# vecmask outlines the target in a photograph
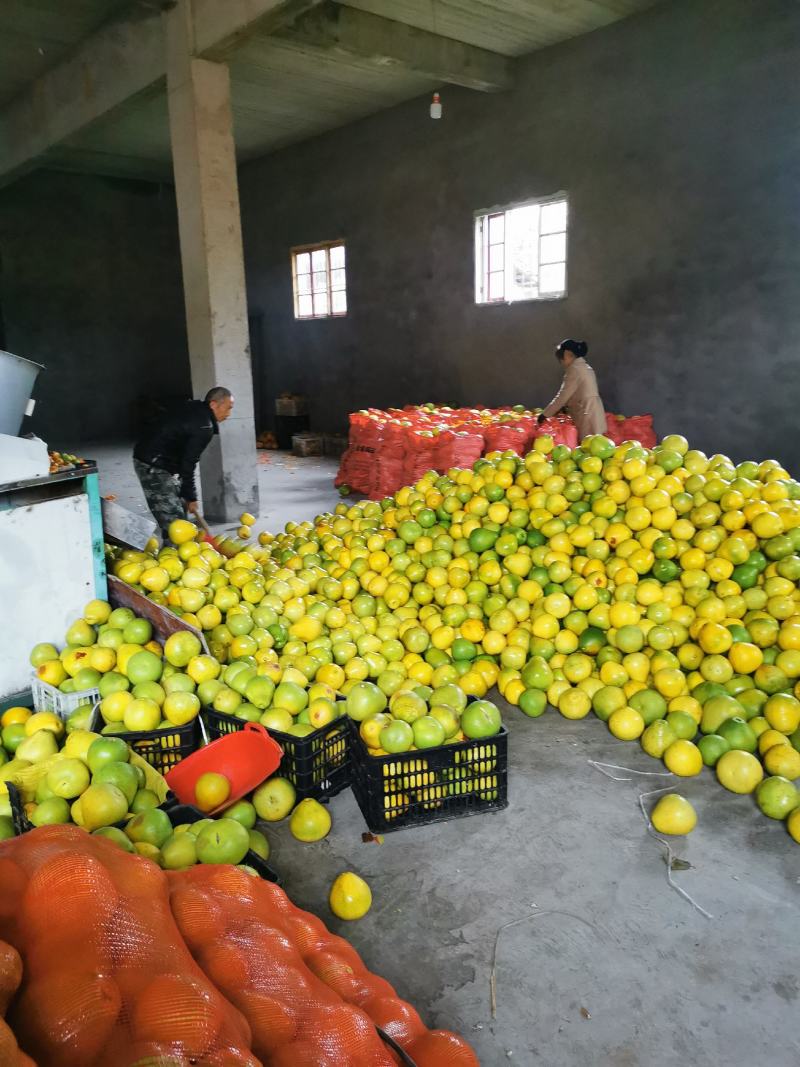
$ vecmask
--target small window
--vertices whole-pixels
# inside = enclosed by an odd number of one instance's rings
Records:
[[[524,300],[554,299],[566,296],[567,227],[568,207],[566,198],[559,196],[477,214],[475,218],[475,245],[476,303],[508,303]]]
[[[342,241],[294,249],[292,255],[295,319],[305,319],[343,316],[347,313],[345,247]]]

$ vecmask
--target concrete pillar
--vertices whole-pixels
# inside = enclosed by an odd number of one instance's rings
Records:
[[[179,0],[175,8],[165,15],[169,120],[176,191],[193,395],[201,398],[214,385],[228,386],[236,397],[233,413],[220,427],[220,433],[206,451],[200,465],[203,507],[210,521],[233,522],[244,509],[258,514],[259,504],[252,380],[242,239],[228,65],[195,58],[191,0]]]

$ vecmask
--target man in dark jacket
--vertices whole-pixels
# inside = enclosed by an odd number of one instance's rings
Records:
[[[157,521],[165,541],[168,536],[168,526],[174,519],[185,518],[186,512],[198,514],[195,468],[203,452],[218,430],[218,424],[228,418],[234,406],[234,397],[226,387],[213,387],[202,401],[190,401],[147,433],[134,447],[134,468],[145,495],[148,507]]]

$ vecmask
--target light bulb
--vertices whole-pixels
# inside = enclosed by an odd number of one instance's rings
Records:
[[[439,120],[442,116],[442,106],[439,93],[435,91],[430,107],[430,118]]]

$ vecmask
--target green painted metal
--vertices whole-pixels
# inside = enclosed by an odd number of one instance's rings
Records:
[[[88,496],[95,584],[95,596],[100,599],[107,599],[107,575],[105,561],[105,546],[103,528],[101,502],[99,487],[99,476],[95,473],[87,475],[84,480],[85,490]]]
[[[9,708],[14,707],[33,707],[30,688],[11,695],[1,700],[0,701],[0,715]]]

